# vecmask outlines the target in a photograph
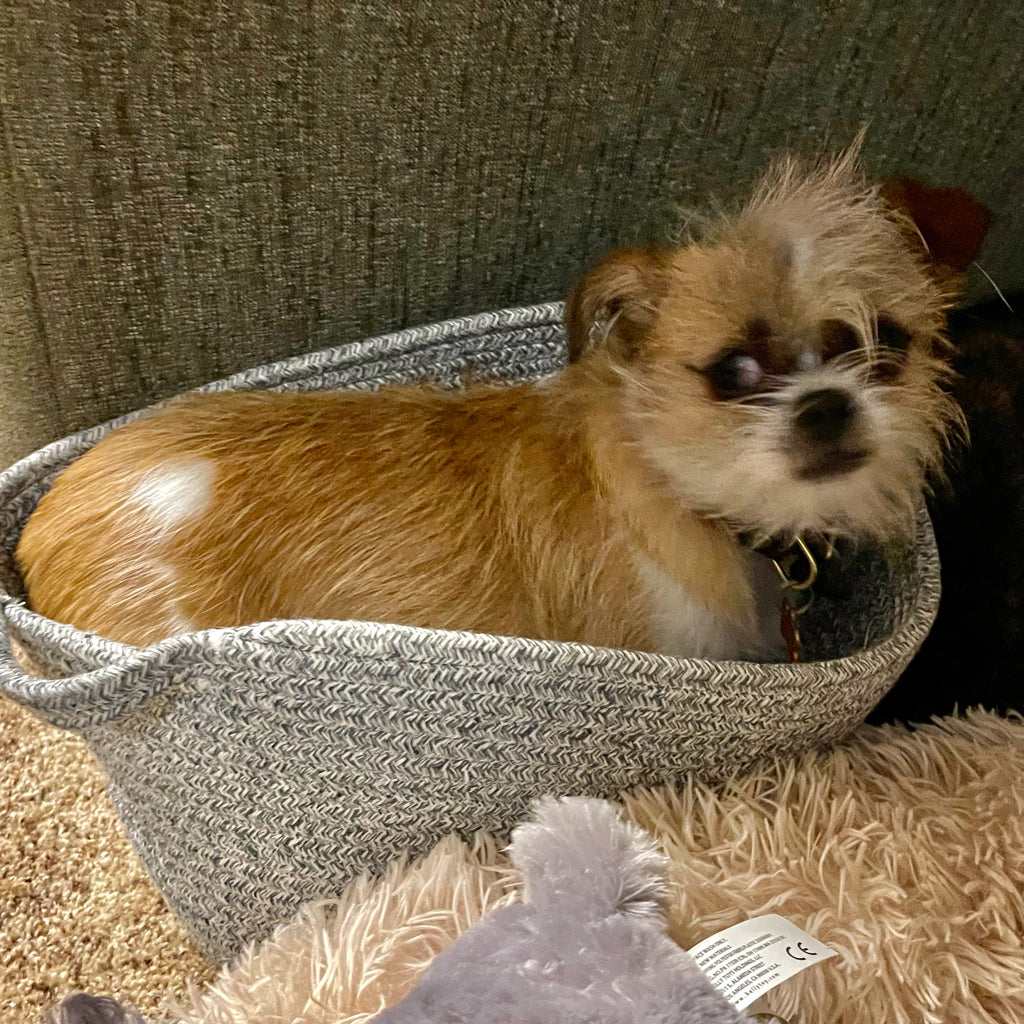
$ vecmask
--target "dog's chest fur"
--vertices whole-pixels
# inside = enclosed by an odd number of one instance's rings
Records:
[[[740,551],[736,555],[749,581],[750,599],[749,614],[730,617],[712,609],[688,588],[643,555],[638,554],[636,560],[638,578],[650,599],[650,632],[652,649],[679,656],[724,660],[738,659],[777,660],[785,653],[779,627],[779,589],[777,576],[769,560],[751,552]]]

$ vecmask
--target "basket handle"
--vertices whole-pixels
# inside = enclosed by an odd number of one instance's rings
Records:
[[[69,626],[44,619],[29,610],[18,600],[8,597],[0,603],[0,693],[27,707],[43,720],[61,728],[77,731],[112,720],[149,695],[140,684],[139,671],[147,663],[146,651],[80,632]],[[35,635],[44,623],[49,640],[58,640],[57,651],[63,646],[76,652],[65,660],[82,667],[77,672],[73,667],[65,674],[35,674],[27,670],[23,661],[34,661]]]

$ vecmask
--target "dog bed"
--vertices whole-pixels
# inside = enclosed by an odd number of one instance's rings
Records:
[[[26,609],[13,555],[21,527],[58,472],[128,417],[55,443],[0,474],[0,609],[5,636],[0,643],[0,688],[49,722],[81,733],[104,768],[115,806],[144,864],[208,956],[224,960],[311,898],[338,892],[356,873],[382,869],[398,850],[424,851],[449,832],[505,831],[542,792],[612,794],[632,786],[661,784],[690,775],[714,781],[772,755],[789,756],[836,741],[859,723],[905,667],[933,621],[939,594],[938,563],[930,524],[922,512],[913,543],[882,558],[859,558],[848,599],[817,600],[805,619],[810,661],[797,666],[707,662],[566,644],[366,623],[283,621],[178,636],[144,649],[120,645],[42,618]],[[560,303],[471,316],[327,350],[239,374],[207,389],[358,387],[425,378],[455,386],[464,374],[514,379],[546,375],[565,361]],[[39,672],[26,675],[12,654],[12,641]]]
[[[626,817],[652,831],[670,858],[673,887],[671,933],[684,947],[750,917],[778,912],[836,949],[838,957],[793,978],[765,997],[766,1005],[786,1019],[824,1024],[1003,1024],[1024,1019],[1024,719],[972,712],[909,732],[899,727],[863,727],[852,742],[832,752],[770,767],[716,791],[700,785],[632,793],[625,798]],[[378,882],[358,880],[337,900],[309,905],[261,946],[250,948],[206,990],[177,1011],[187,1024],[366,1024],[382,1007],[399,1001],[431,958],[488,912],[518,898],[518,879],[492,838],[482,834],[472,846],[449,838],[413,866],[396,862]]]

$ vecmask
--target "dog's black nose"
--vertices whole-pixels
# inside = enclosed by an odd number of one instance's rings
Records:
[[[856,407],[851,397],[846,391],[834,388],[826,388],[809,392],[798,401],[795,408],[795,426],[807,439],[820,444],[827,444],[837,442],[850,426],[856,415]]]

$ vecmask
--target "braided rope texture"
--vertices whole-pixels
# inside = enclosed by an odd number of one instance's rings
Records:
[[[0,609],[5,636],[0,643],[0,690],[57,726],[81,732],[105,770],[114,803],[143,862],[207,956],[224,961],[311,898],[336,895],[358,872],[380,870],[401,851],[425,852],[447,833],[505,832],[541,793],[615,795],[625,788],[666,783],[691,775],[714,782],[767,758],[789,756],[836,741],[862,720],[907,664],[931,626],[939,599],[939,566],[930,524],[922,511],[912,545],[857,560],[852,598],[817,601],[804,622],[811,661],[798,665],[711,662],[559,643],[361,622],[283,621],[180,635],[145,649],[126,647],[45,619],[27,610],[13,555],[21,527],[58,472],[130,415],[43,448],[0,475]],[[520,380],[556,371],[565,361],[561,303],[551,303],[460,318],[290,359],[207,385],[205,389],[377,387],[385,383],[428,378],[453,387],[464,374]],[[25,674],[12,655],[13,640],[48,679]]]

